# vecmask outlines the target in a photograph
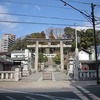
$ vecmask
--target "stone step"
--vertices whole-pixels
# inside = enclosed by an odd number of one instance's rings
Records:
[[[52,72],[43,72],[43,80],[52,80]]]

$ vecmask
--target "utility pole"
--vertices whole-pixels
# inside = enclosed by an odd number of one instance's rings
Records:
[[[76,62],[75,60],[74,73],[74,80],[78,80],[78,73],[79,63],[78,54],[78,50],[77,43],[78,45],[77,36],[77,30],[75,28],[75,35],[76,43],[75,54],[75,58]]]
[[[95,22],[94,13],[94,9],[95,5],[92,3],[91,2],[91,7],[92,13],[91,11],[92,20],[93,28],[94,38],[94,42],[95,54],[95,59],[96,65],[95,63],[96,67],[96,71],[97,79],[97,84],[100,84],[99,80],[98,69],[98,63],[97,54],[97,50],[96,39],[95,26]]]

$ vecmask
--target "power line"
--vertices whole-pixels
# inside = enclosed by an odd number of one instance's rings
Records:
[[[99,22],[94,25],[100,25],[100,22]]]
[[[23,2],[19,2],[7,0],[5,1],[0,1],[1,2],[13,3],[17,4],[28,5],[33,5],[31,6],[36,5],[42,6],[51,7],[58,8],[67,9],[65,8],[60,6],[47,5],[36,4],[32,3]],[[67,8],[68,9],[69,9],[71,8]]]
[[[62,0],[59,0],[64,3],[64,6],[68,5],[70,7],[79,12],[83,15],[84,15],[85,18],[91,23],[90,15],[88,15],[84,13],[80,10],[66,2]]]
[[[95,5],[100,7],[100,5],[97,4]]]
[[[69,9],[74,10],[70,8],[67,8],[59,6],[47,5],[37,4],[24,2],[19,2],[7,0],[5,1],[0,1],[1,2],[13,3],[17,4],[28,5],[33,5],[31,6],[35,5],[48,7],[58,8],[63,9]],[[80,9],[83,11],[85,10]]]
[[[86,4],[87,5],[91,5],[91,3],[87,2],[78,1],[74,0],[67,0],[67,1],[75,3]],[[100,6],[99,4],[93,4],[96,6]]]
[[[99,19],[100,21],[100,17],[95,16],[95,18]]]
[[[82,12],[82,14],[92,25],[92,21],[89,17],[88,19]]]
[[[70,19],[57,17],[53,17],[41,16],[30,15],[22,14],[9,13],[0,13],[0,14],[11,15],[18,16],[31,17],[37,17],[35,18],[39,17],[37,18],[43,18],[54,19],[63,20],[67,20],[80,21],[88,22],[89,21],[75,19]]]
[[[64,3],[64,6],[68,5],[69,6],[75,10],[81,13],[82,14],[83,14],[87,17],[88,17],[90,16],[84,13],[80,10],[71,5],[66,2],[62,0],[59,0]]]
[[[91,5],[91,3],[78,1],[70,0],[66,0],[74,3],[86,4],[87,5]]]
[[[0,19],[0,23],[13,23],[26,24],[34,24],[47,25],[52,25],[65,26],[74,26],[76,25],[71,25],[72,24],[68,25],[70,24],[62,24],[50,23],[46,23],[34,22],[30,22],[18,21],[1,21]],[[81,25],[77,25],[76,26],[83,27],[93,27],[91,26]]]

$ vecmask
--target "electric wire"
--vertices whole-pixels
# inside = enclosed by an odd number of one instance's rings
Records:
[[[91,20],[90,16],[84,13],[75,7],[66,2],[62,0],[59,0],[64,3],[65,7],[67,4],[69,6],[83,15],[84,15],[84,16],[91,24]]]
[[[87,5],[91,5],[91,3],[79,1],[69,0],[67,0],[67,1],[75,3],[86,4]]]
[[[74,0],[65,0],[70,2],[82,4],[91,5],[91,3],[87,2],[78,1]],[[95,6],[99,6],[100,8],[100,5],[98,4],[96,4],[94,3]]]
[[[18,21],[8,21],[10,20],[7,21],[3,20],[5,21],[1,20],[0,19],[0,23],[17,23],[22,24],[20,23],[25,24],[35,24],[48,25],[52,25],[65,26],[76,26],[74,25],[62,24],[50,23],[46,23],[34,22],[30,22]],[[75,25],[78,26],[87,27],[91,27],[93,26],[80,25]]]
[[[67,7],[67,8],[60,6],[47,5],[38,4],[34,3],[36,4],[32,3],[22,2],[13,1],[8,0],[4,1],[0,1],[1,2],[13,3],[26,5],[30,5],[34,6],[35,5],[47,7],[59,8],[62,9],[67,9],[74,10],[72,9]],[[80,9],[83,11],[85,10]]]
[[[24,2],[19,2],[7,0],[5,1],[0,1],[1,2],[13,3],[17,4],[28,5],[32,5],[32,6],[36,5],[40,6],[51,7],[58,8],[67,9],[65,8],[60,6],[47,5],[37,4]],[[66,8],[68,9],[69,9],[71,8]]]
[[[83,22],[89,22],[85,20],[71,19],[65,18],[56,17],[53,17],[41,16],[29,15],[25,14],[21,14],[9,13],[0,13],[1,16],[2,14],[5,15],[10,15],[19,16],[30,17],[34,17],[38,18],[36,17],[40,18],[44,18],[53,19],[64,20],[68,20],[79,21],[83,21],[81,22],[85,21]]]

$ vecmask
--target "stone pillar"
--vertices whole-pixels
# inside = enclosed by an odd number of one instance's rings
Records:
[[[4,73],[1,73],[1,79],[4,79]]]
[[[8,79],[8,73],[6,73],[6,79]]]
[[[64,61],[63,48],[63,41],[60,41],[60,54],[61,66],[61,71],[64,71]]]
[[[46,53],[49,54],[50,54],[50,50],[51,42],[48,42],[48,48],[46,48]]]
[[[38,49],[39,41],[36,41],[35,54],[35,71],[38,71]]]
[[[50,47],[51,46],[51,42],[48,42],[48,47]]]
[[[14,78],[15,76],[15,81],[19,81],[20,77],[19,73],[20,75],[19,70],[19,68],[15,68],[15,73]]]
[[[51,53],[49,52],[49,48],[50,47],[46,48],[46,54],[47,54]]]

